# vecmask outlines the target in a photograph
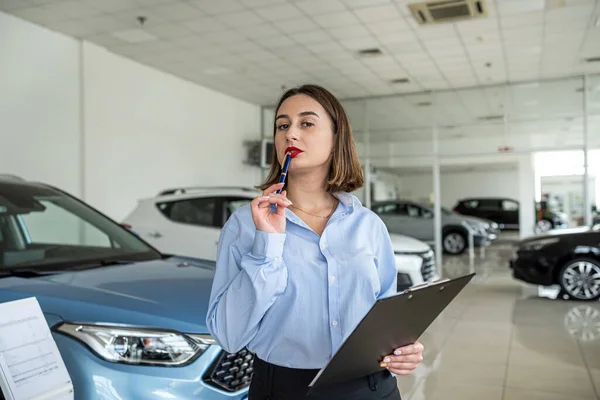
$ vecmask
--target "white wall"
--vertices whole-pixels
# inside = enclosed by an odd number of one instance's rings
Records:
[[[163,188],[179,185],[237,184],[254,185],[261,181],[260,169],[243,165],[244,153],[243,142],[245,138],[257,139],[261,137],[260,107],[227,96],[115,55],[97,46],[75,40],[5,14],[0,13],[0,173],[10,173],[56,185],[87,201],[113,218],[120,220],[134,207],[137,199],[154,195]]]
[[[260,183],[262,176],[260,169],[242,164],[245,157],[243,143],[244,139],[258,139],[261,135],[259,107],[190,83],[116,55],[92,44],[84,44],[85,125],[85,194],[90,202],[116,218],[121,219],[134,207],[137,198],[157,195],[160,190],[175,186],[204,185],[236,185],[252,186]]]
[[[16,174],[32,180],[39,180],[58,186],[76,194],[80,194],[80,162],[79,158],[80,138],[79,116],[80,109],[78,41],[36,26],[0,12],[0,173]]]
[[[519,194],[517,185],[518,173],[517,169],[509,169],[502,171],[444,172],[442,167],[440,183],[442,206],[452,208],[458,199],[471,196],[499,196],[517,199]],[[404,175],[399,178],[397,184],[399,198],[420,201],[433,200],[433,175],[425,173]]]

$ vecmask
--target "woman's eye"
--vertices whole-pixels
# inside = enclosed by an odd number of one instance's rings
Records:
[[[277,130],[284,130],[288,128],[288,125],[286,124],[282,124],[277,126]]]
[[[307,127],[311,127],[315,125],[311,122],[306,121],[301,124]]]

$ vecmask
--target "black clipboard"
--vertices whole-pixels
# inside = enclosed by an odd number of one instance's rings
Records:
[[[396,348],[415,343],[424,332],[463,289],[476,274],[472,273],[458,278],[441,280],[413,287],[403,292],[377,301],[344,342],[328,363],[319,372],[309,385],[311,390],[328,387],[348,380],[366,376],[385,369],[379,365],[385,356],[391,354]]]

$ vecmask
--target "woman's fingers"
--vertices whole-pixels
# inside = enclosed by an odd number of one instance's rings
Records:
[[[273,194],[278,190],[281,189],[284,185],[284,183],[278,183],[270,186],[262,192],[264,196],[268,195]]]

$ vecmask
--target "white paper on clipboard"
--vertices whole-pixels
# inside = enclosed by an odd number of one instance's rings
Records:
[[[74,396],[72,382],[43,314],[38,302],[34,297],[0,304],[0,388],[7,400],[73,400]]]

